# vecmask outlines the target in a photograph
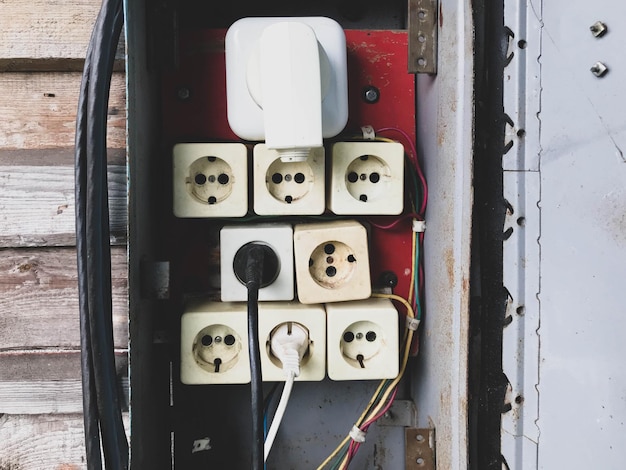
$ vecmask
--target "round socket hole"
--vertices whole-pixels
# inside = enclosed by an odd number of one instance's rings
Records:
[[[198,201],[202,203],[211,205],[219,203],[229,197],[232,192],[233,175],[231,166],[224,160],[214,156],[200,158],[194,161],[189,168],[188,188],[192,196]]]
[[[203,328],[196,336],[192,348],[193,354],[197,364],[206,371],[212,373],[222,373],[232,369],[240,358],[242,343],[238,334],[231,328],[222,324],[216,324]]]
[[[295,162],[284,162],[277,158],[269,167],[267,171],[265,180],[267,189],[271,196],[278,201],[289,204],[295,203],[306,196],[311,190],[315,181],[313,170],[307,161]]]
[[[342,288],[350,280],[357,268],[357,263],[351,248],[343,242],[335,241],[331,241],[318,245],[312,253],[309,260],[309,271],[312,278],[317,284],[324,288],[331,289]]]
[[[342,334],[340,342],[340,348],[343,358],[352,366],[356,368],[368,368],[368,361],[381,352],[385,343],[380,328],[377,324],[369,321],[360,321],[351,324],[346,328]]]
[[[391,181],[391,173],[390,169],[383,160],[373,155],[363,155],[354,159],[348,166],[346,172],[346,186],[349,193],[354,199],[365,203],[377,200],[384,197],[387,184]]]

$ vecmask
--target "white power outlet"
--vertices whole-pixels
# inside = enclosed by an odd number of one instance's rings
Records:
[[[270,341],[273,332],[281,325],[298,324],[306,329],[309,339],[309,347],[300,364],[300,374],[295,381],[321,381],[325,378],[326,358],[326,314],[322,305],[304,305],[294,302],[265,302],[259,304],[259,341],[262,352],[261,354],[262,374],[264,381],[282,381],[286,379],[280,361],[270,352]]]
[[[399,371],[399,350],[398,313],[389,299],[370,298],[372,299],[326,305],[328,341],[328,375],[333,380],[358,380],[395,378]]]
[[[343,215],[396,215],[401,213],[403,208],[404,160],[404,148],[400,143],[392,142],[340,142],[334,144],[332,150],[332,164],[329,195],[329,207],[332,212]]]
[[[199,384],[223,384],[248,383],[251,379],[250,374],[247,326],[247,308],[245,304],[222,303],[203,300],[195,300],[187,305],[181,321],[181,382],[188,385]]]
[[[294,231],[294,243],[296,278],[299,301],[308,304],[364,299],[371,295],[370,272],[367,243],[367,234],[364,226],[355,221],[346,220],[321,223],[296,225]]]
[[[254,148],[254,211],[260,215],[318,215],[323,213],[325,209],[325,172],[324,147],[311,149],[309,156],[305,161],[284,162],[280,159],[278,151],[267,148],[266,144],[257,144]]]
[[[255,224],[253,225],[225,226],[220,230],[220,251],[221,301],[246,301],[248,295],[246,287],[236,274],[234,266],[235,257],[241,248],[251,243],[256,243],[267,246],[276,254],[278,263],[274,267],[278,272],[270,284],[259,289],[259,301],[293,300],[294,296],[293,263],[293,230],[290,224]],[[265,263],[265,268],[270,269],[269,263]]]
[[[248,207],[247,150],[245,145],[238,143],[185,143],[175,145],[173,151],[173,210],[175,216],[192,218],[211,217],[241,217],[246,215]]]

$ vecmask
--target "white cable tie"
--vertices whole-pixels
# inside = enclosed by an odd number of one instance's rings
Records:
[[[354,441],[360,443],[361,443],[365,442],[366,432],[363,431],[355,425],[354,425],[350,432],[349,433],[350,438]]]
[[[426,228],[426,221],[422,220],[413,219],[412,226],[413,233],[414,232],[421,233],[425,232]]]
[[[420,324],[420,320],[418,319],[407,316],[406,319],[406,328],[410,330],[415,331],[417,330]]]
[[[371,125],[366,125],[361,127],[362,134],[364,140],[374,140],[376,139],[376,135],[374,129]]]

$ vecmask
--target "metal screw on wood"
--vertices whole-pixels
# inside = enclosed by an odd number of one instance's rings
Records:
[[[591,72],[597,77],[603,77],[608,71],[608,67],[604,64],[601,62],[596,62],[590,69]]]
[[[607,25],[600,21],[598,21],[591,26],[590,27],[590,31],[592,32],[593,36],[597,38],[602,37],[608,30]]]

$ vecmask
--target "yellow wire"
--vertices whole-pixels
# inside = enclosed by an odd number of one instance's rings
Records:
[[[390,385],[377,406],[373,409],[379,411],[382,407],[392,391],[401,379],[406,369],[413,334],[413,330],[408,330],[408,334],[406,338],[405,348],[403,352],[403,356],[401,369],[398,375]],[[365,421],[365,417],[369,415],[373,416],[378,413],[370,413],[370,407],[376,402],[376,398],[384,387],[385,379],[379,384],[370,401],[359,418],[356,422],[357,428]],[[414,311],[408,301],[398,295],[392,294],[385,294],[373,293],[371,297],[383,298],[387,298],[391,300],[395,300],[403,304],[407,309],[407,315],[411,318],[415,317]],[[346,443],[350,440],[349,434],[341,442],[333,452],[318,466],[317,470],[322,470],[339,453]],[[342,462],[342,466],[346,463],[347,455]]]
[[[408,296],[408,301],[412,303],[414,293],[415,273],[414,265],[416,253],[416,232],[412,232],[412,253],[411,258],[412,262],[411,273],[410,284],[410,288]]]

